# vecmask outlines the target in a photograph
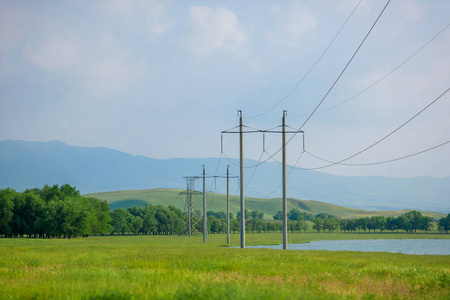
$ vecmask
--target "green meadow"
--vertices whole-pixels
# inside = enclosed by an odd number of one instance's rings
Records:
[[[290,251],[280,250],[227,248],[225,235],[208,235],[207,244],[202,243],[202,236],[113,236],[67,239],[0,239],[0,299],[242,299],[424,299],[450,299],[450,256],[410,255],[387,253],[312,251]],[[419,234],[389,233],[383,234],[297,233],[288,235],[290,244],[318,240],[397,238],[450,238],[450,234]],[[281,233],[275,234],[247,234],[247,245],[281,244]],[[231,235],[232,246],[239,246],[239,234]]]

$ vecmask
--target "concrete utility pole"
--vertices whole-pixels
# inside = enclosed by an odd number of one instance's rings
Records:
[[[287,241],[288,243],[287,234],[287,204],[286,181],[286,133],[296,134],[301,133],[303,134],[303,144],[304,142],[304,132],[300,130],[286,131],[286,119],[287,111],[283,110],[282,130],[267,130],[253,129],[245,131],[243,130],[242,111],[238,110],[238,116],[240,120],[239,125],[239,131],[227,130],[221,132],[222,134],[227,133],[240,133],[240,200],[241,222],[241,248],[245,248],[245,209],[244,186],[244,169],[243,146],[243,133],[263,133],[263,151],[265,151],[265,133],[273,133],[277,134],[282,133],[282,148],[278,151],[282,150],[282,181],[283,189],[282,187],[283,199],[283,249],[287,249]]]
[[[206,243],[207,233],[207,220],[206,203],[206,198],[205,179],[205,167],[203,164],[203,224],[203,242]]]
[[[245,248],[245,207],[244,186],[244,164],[243,143],[243,128],[242,111],[240,110],[238,111],[240,122],[239,128],[240,136],[240,201],[241,223],[241,248]]]
[[[287,111],[285,110],[283,111],[282,124],[282,185],[283,207],[283,249],[288,249],[287,230],[287,211],[286,178],[286,121],[286,117]]]
[[[230,241],[230,220],[229,203],[229,165],[227,165],[227,200],[227,242],[229,245]]]

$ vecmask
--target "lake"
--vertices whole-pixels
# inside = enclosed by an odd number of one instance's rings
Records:
[[[379,239],[375,240],[338,240],[316,241],[299,244],[288,244],[288,250],[317,250],[340,251],[351,251],[374,252],[386,252],[419,255],[450,255],[450,239]],[[259,248],[282,249],[282,245],[266,245],[262,246],[247,246],[247,248]]]

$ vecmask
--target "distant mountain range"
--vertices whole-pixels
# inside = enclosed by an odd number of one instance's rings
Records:
[[[191,158],[155,159],[143,156],[135,156],[122,152],[105,148],[74,147],[58,141],[47,142],[7,141],[0,142],[0,188],[9,187],[19,190],[34,187],[41,187],[46,184],[50,185],[68,183],[78,188],[81,193],[160,188],[168,188],[183,189],[187,185],[182,176],[200,175],[202,171],[201,166],[205,165],[208,175],[220,175],[224,175],[228,163],[233,175],[239,174],[237,159],[228,160],[216,158],[195,159]],[[450,177],[442,178],[418,177],[414,178],[366,177],[354,177],[340,176],[314,171],[299,171],[292,173],[288,180],[288,197],[308,200],[316,200],[338,205],[360,209],[375,210],[391,210],[414,209],[435,211],[443,213],[450,213]],[[280,184],[281,167],[276,161],[260,165],[253,176],[253,168],[245,172],[245,185],[251,180],[245,191],[246,195],[256,197],[266,197]],[[219,179],[215,182],[210,179],[207,184],[208,189],[218,193],[225,193],[225,180]],[[231,193],[237,194],[237,180],[231,180]],[[277,189],[270,197],[279,198],[282,192]],[[246,160],[245,165],[255,165],[256,161]],[[199,189],[202,182],[197,182]]]

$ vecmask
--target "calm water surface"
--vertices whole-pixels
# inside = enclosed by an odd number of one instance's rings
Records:
[[[309,243],[297,244],[288,244],[288,250],[318,250],[341,251],[383,252],[387,252],[420,255],[450,255],[450,239],[379,239],[377,240],[342,240],[314,241]],[[246,248],[259,248],[282,249],[282,245],[269,245],[265,246],[249,246]]]

